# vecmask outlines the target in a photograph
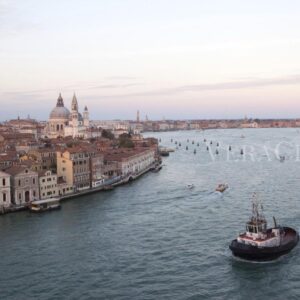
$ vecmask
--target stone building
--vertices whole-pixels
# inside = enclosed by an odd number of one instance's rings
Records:
[[[10,206],[11,206],[11,189],[10,178],[10,174],[3,172],[0,171],[0,209],[6,208]]]
[[[12,204],[23,205],[29,202],[34,200],[39,199],[39,190],[38,173],[31,170],[31,169],[24,166],[19,166],[17,165],[5,170],[5,172],[11,175],[11,186],[12,190],[11,194]]]

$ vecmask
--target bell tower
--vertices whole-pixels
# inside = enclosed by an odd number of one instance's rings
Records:
[[[85,106],[83,114],[83,122],[85,127],[89,127],[89,114],[87,106]]]
[[[78,106],[78,104],[77,99],[75,94],[76,93],[74,93],[71,106],[71,116],[73,131],[73,138],[77,136],[78,136],[79,117]]]

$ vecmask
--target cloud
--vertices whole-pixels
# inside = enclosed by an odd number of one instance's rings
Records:
[[[295,75],[291,76],[282,77],[274,78],[263,78],[249,79],[221,82],[208,84],[204,84],[184,85],[171,88],[166,88],[135,93],[131,93],[120,95],[109,95],[105,97],[138,97],[145,96],[143,97],[152,96],[166,96],[185,93],[188,92],[216,91],[229,90],[240,90],[245,89],[266,87],[270,86],[274,86],[293,85],[300,84],[300,75]]]

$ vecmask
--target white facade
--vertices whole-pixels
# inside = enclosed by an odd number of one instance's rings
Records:
[[[125,159],[121,162],[121,169],[122,175],[139,174],[137,173],[141,172],[146,169],[150,166],[155,162],[155,150],[151,149],[152,150],[147,150],[137,154],[133,156],[131,156]]]
[[[4,207],[5,208],[9,207],[11,204],[11,190],[10,175],[6,173],[0,171],[0,209]]]
[[[12,200],[12,204],[21,205],[27,204],[31,201],[39,199],[39,190],[38,173],[35,172],[27,168],[19,166],[13,166],[5,171],[12,176],[11,184],[12,188],[12,192],[11,196]]]
[[[40,199],[45,199],[55,197],[57,197],[59,193],[58,189],[57,180],[57,174],[52,173],[50,170],[45,172],[44,171],[43,175],[40,175],[39,180],[40,195]]]

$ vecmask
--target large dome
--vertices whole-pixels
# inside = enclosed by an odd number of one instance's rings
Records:
[[[51,111],[49,119],[59,119],[67,121],[69,118],[70,113],[68,109],[64,107],[63,99],[61,96],[61,94],[59,94],[59,96],[57,100],[57,104],[55,108]]]
[[[68,120],[69,118],[70,113],[68,109],[64,107],[56,107],[51,111],[50,115],[50,119],[59,119]]]

